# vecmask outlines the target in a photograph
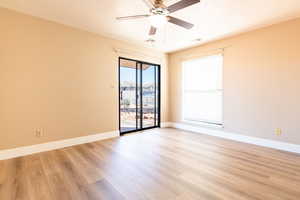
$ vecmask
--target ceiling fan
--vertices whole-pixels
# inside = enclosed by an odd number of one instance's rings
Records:
[[[187,29],[191,29],[194,25],[190,23],[180,19],[168,15],[174,12],[190,6],[196,4],[200,2],[200,0],[182,0],[172,5],[168,6],[168,7],[163,4],[163,0],[154,0],[154,2],[151,0],[143,0],[143,1],[149,8],[150,13],[148,14],[143,15],[139,15],[120,17],[115,18],[118,20],[128,20],[144,18],[148,18],[150,19],[151,27],[149,33],[150,37],[156,34],[157,28],[158,28],[162,27],[165,23],[169,22],[184,28]]]

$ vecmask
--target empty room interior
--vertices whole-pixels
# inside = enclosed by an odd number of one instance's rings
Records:
[[[0,200],[300,200],[300,0],[242,0],[59,0],[0,0]]]

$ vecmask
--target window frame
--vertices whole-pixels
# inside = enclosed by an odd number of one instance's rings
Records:
[[[192,124],[204,126],[219,128],[224,128],[224,55],[219,53],[220,54],[214,54],[203,56],[196,58],[183,61],[181,65],[182,73],[182,81],[181,88],[182,86],[182,91],[181,116],[181,121]],[[190,61],[203,59],[208,57],[212,57],[213,56],[221,56],[222,58],[222,89],[201,90],[197,91],[193,90],[188,91],[185,87],[185,62],[189,62]],[[185,118],[184,114],[185,96],[186,92],[206,93],[211,92],[221,92],[222,96],[222,102],[221,119],[221,123],[219,122],[207,119],[195,120],[190,120]]]

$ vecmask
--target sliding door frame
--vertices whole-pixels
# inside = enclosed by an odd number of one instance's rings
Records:
[[[159,128],[161,124],[161,65],[133,59],[131,59],[123,57],[119,57],[118,62],[118,90],[119,122],[119,131],[121,135],[134,132],[141,131],[154,128]],[[121,75],[120,71],[121,65],[121,60],[125,60],[132,61],[136,62],[136,130],[132,130],[123,132],[121,132],[121,98],[120,94],[121,88],[121,80],[120,82]],[[154,126],[143,128],[143,98],[142,94],[143,86],[142,88],[143,80],[142,70],[141,68],[140,70],[140,91],[138,91],[138,66],[142,67],[143,64],[154,66],[155,66],[155,82],[154,80],[155,87],[154,118]],[[140,119],[137,118],[138,111],[137,106],[138,108],[138,93],[140,93],[140,111]],[[138,127],[138,120],[140,123],[139,129]],[[157,103],[157,107],[156,109],[156,105]]]

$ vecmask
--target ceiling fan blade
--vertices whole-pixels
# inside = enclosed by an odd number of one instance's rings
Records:
[[[168,22],[169,22],[182,27],[188,29],[190,29],[194,27],[194,25],[190,23],[180,19],[170,16],[168,16]]]
[[[149,17],[151,15],[133,15],[135,16],[130,16],[118,17],[115,19],[120,20],[126,20],[137,19]]]
[[[151,27],[149,33],[150,36],[155,35],[157,30],[157,28],[152,26]]]
[[[187,7],[195,4],[200,2],[200,0],[182,0],[172,5],[167,7],[167,10],[171,13],[176,11]]]
[[[142,0],[146,5],[147,7],[151,9],[152,8],[154,8],[154,4],[153,4],[152,0]]]

